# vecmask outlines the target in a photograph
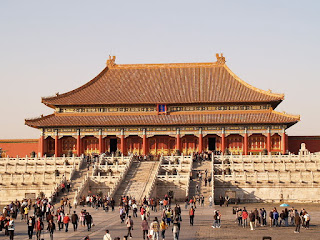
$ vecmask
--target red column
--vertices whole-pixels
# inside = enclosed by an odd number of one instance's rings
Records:
[[[143,154],[144,156],[148,154],[147,145],[147,138],[146,134],[143,134],[143,147],[142,145],[143,150]]]
[[[199,134],[199,152],[200,154],[203,150],[203,134]]]
[[[39,140],[39,149],[40,157],[43,157],[44,155],[44,136],[42,135]]]
[[[102,136],[100,133],[99,138],[99,144],[98,142],[99,153],[102,154],[103,153],[102,144]]]
[[[77,154],[79,157],[82,153],[81,148],[82,147],[81,144],[81,137],[79,133],[77,136]]]
[[[181,154],[181,145],[180,136],[179,132],[176,136],[176,148]]]
[[[267,149],[268,153],[271,153],[271,135],[269,131],[267,134]]]
[[[55,156],[58,157],[59,157],[59,138],[56,134],[55,139]]]
[[[285,154],[287,149],[287,140],[286,142],[287,138],[286,134],[287,133],[283,132],[282,137],[281,141],[282,139],[282,154]]]
[[[222,133],[221,136],[221,147],[222,153],[225,153],[225,133]]]
[[[248,155],[248,133],[245,133],[244,136],[244,155]]]
[[[125,151],[125,140],[124,135],[121,135],[120,142],[120,149],[121,153],[126,154],[124,153]]]

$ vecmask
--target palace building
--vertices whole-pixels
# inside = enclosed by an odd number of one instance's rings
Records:
[[[51,97],[42,98],[42,103],[54,109],[53,114],[34,119],[25,120],[26,125],[42,130],[39,142],[39,149],[40,155],[52,155],[59,156],[72,152],[77,155],[119,151],[126,155],[132,153],[145,155],[150,154],[161,154],[168,155],[178,152],[189,154],[194,152],[211,151],[245,155],[266,152],[275,154],[288,152],[288,138],[285,131],[299,121],[300,117],[275,111],[276,107],[284,100],[284,95],[258,89],[245,82],[238,77],[227,67],[225,59],[222,54],[217,54],[217,61],[205,63],[141,64],[116,64],[115,57],[110,57],[107,61],[107,66],[93,79],[84,85],[69,92]]]

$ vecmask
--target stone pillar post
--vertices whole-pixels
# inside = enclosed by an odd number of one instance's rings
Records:
[[[143,147],[142,151],[143,149],[143,154],[144,156],[148,154],[147,143],[146,129],[143,129],[143,145],[142,149]]]
[[[80,157],[82,153],[81,148],[82,147],[81,144],[81,136],[80,129],[78,129],[77,132],[77,156]]]
[[[99,153],[102,154],[103,152],[102,136],[102,129],[100,129],[99,132]]]
[[[271,136],[270,129],[268,126],[267,135],[267,149],[269,155],[271,152]]]
[[[244,155],[248,155],[248,137],[247,128],[245,128],[244,139],[244,152],[243,150],[244,154]]]
[[[221,137],[221,149],[222,153],[225,153],[225,147],[226,149],[225,142],[225,130],[223,127]]]
[[[200,154],[203,150],[203,139],[202,128],[199,128],[199,147],[198,145],[199,152]]]

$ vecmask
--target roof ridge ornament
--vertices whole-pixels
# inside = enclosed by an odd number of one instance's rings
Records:
[[[106,63],[107,65],[107,67],[113,67],[117,64],[115,62],[116,56],[113,56],[109,55],[109,58]]]
[[[216,53],[216,57],[217,59],[216,63],[219,65],[224,65],[226,61],[224,55],[223,57],[223,53],[219,54],[220,53]]]

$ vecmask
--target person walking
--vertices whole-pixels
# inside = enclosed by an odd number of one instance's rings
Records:
[[[35,224],[35,220],[31,215],[27,221],[28,231],[28,235],[29,239],[32,239],[33,235],[34,228]]]
[[[69,216],[68,215],[67,213],[63,219],[63,222],[65,226],[65,232],[68,232],[68,228],[70,220]]]
[[[76,212],[75,210],[71,217],[71,223],[72,221],[74,231],[78,231],[77,230],[79,219],[78,214],[77,216]]]
[[[162,240],[166,239],[165,238],[165,231],[167,230],[168,226],[163,218],[160,224],[160,228]]]
[[[92,217],[89,213],[88,211],[85,216],[85,221],[87,225],[87,230],[90,231],[91,230],[92,222]]]
[[[294,233],[300,233],[300,229],[301,223],[302,222],[300,217],[298,213],[296,211],[295,215],[295,219],[294,217],[295,221],[294,219],[295,223],[295,229]]]
[[[44,225],[40,217],[38,217],[37,221],[35,223],[35,228],[37,240],[40,240],[42,229],[43,231]]]
[[[55,222],[54,224],[53,220],[49,220],[49,221],[47,229],[50,235],[50,239],[53,240],[53,234],[56,229]]]
[[[133,230],[133,220],[132,220],[130,215],[129,215],[126,221],[127,230],[128,230],[127,234],[128,238],[130,236],[131,239],[132,237],[131,231]]]
[[[305,213],[304,217],[303,215],[305,223],[305,228],[308,229],[309,229],[310,221],[310,216],[308,212],[305,212]]]
[[[255,219],[255,215],[251,210],[249,215],[250,225],[250,230],[254,230],[255,223],[256,217]]]
[[[243,228],[246,228],[247,224],[248,226],[247,221],[248,217],[248,213],[245,208],[242,212],[242,216]]]
[[[193,226],[194,222],[195,210],[192,205],[189,211],[190,225],[191,226]]]
[[[147,238],[148,240],[148,235],[149,225],[147,220],[146,219],[145,217],[141,224],[141,228],[143,232],[143,239],[145,240]]]
[[[152,237],[152,240],[159,240],[159,227],[160,229],[159,223],[157,218],[156,216],[150,226],[150,230],[152,234],[151,233]]]
[[[112,240],[112,238],[109,232],[109,230],[106,230],[106,232],[103,238],[103,240]]]
[[[174,240],[178,240],[179,239],[180,227],[180,223],[176,220],[175,220],[172,227],[172,231]]]
[[[8,227],[9,239],[12,240],[14,239],[14,235],[15,225],[13,218],[14,217],[11,217],[9,223]]]

